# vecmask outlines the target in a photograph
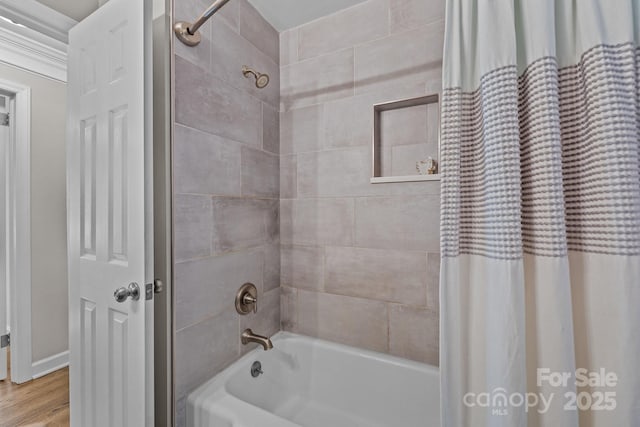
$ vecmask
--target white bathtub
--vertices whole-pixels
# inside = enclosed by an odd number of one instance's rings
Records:
[[[272,338],[274,349],[266,352],[259,348],[249,353],[189,395],[187,406],[187,427],[440,427],[439,400],[439,368],[378,353],[284,332],[280,332]],[[255,378],[250,373],[254,361],[261,362],[263,374]]]

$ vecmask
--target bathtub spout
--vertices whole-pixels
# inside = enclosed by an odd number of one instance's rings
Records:
[[[252,342],[257,343],[261,345],[265,351],[272,349],[273,345],[270,339],[266,337],[259,335],[253,333],[251,329],[245,329],[241,335],[241,341],[243,345],[248,344]]]

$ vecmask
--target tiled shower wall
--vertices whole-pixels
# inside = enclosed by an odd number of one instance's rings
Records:
[[[231,1],[208,23],[201,28],[203,42],[192,49],[175,40],[175,112],[173,156],[174,204],[175,369],[177,426],[185,425],[185,406],[187,394],[228,365],[253,346],[241,346],[240,332],[249,326],[257,333],[269,335],[279,331],[280,313],[279,186],[279,54],[278,33],[244,0]],[[235,291],[246,282],[253,282],[259,290],[259,313],[241,317],[235,312],[234,301]],[[175,20],[192,20],[210,5],[210,0],[175,0]],[[259,91],[254,85],[254,80],[245,78],[240,70],[245,64],[272,76],[268,88]]]
[[[440,92],[444,27],[444,0],[370,0],[361,4],[280,34],[281,108],[280,119],[282,282],[282,323],[283,329],[435,364],[438,360],[439,184],[434,181],[385,184],[371,184],[372,104]],[[419,127],[397,125],[398,141],[421,141],[420,135],[402,135]]]

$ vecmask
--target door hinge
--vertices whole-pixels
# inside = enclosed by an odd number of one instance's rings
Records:
[[[0,113],[0,125],[3,126],[9,126],[10,124],[10,117],[9,113]]]
[[[0,336],[0,348],[10,347],[10,334],[7,334],[5,335]]]
[[[149,283],[145,285],[145,300],[149,300],[153,299],[153,294],[157,294],[162,292],[164,288],[164,286],[161,280],[157,279],[155,279],[153,283]]]

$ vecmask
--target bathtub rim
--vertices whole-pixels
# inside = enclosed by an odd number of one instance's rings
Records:
[[[440,381],[440,367],[403,358],[385,353],[364,349],[305,335],[284,331],[280,331],[270,337],[276,349],[278,342],[293,341],[305,342],[312,346],[318,344],[325,348],[379,362],[422,372],[430,376],[436,376],[438,385]],[[234,374],[244,368],[249,368],[255,359],[266,352],[259,346],[229,364],[221,371],[187,394],[187,406],[192,404],[207,391],[209,395],[213,397],[222,393],[228,394],[226,383]]]

